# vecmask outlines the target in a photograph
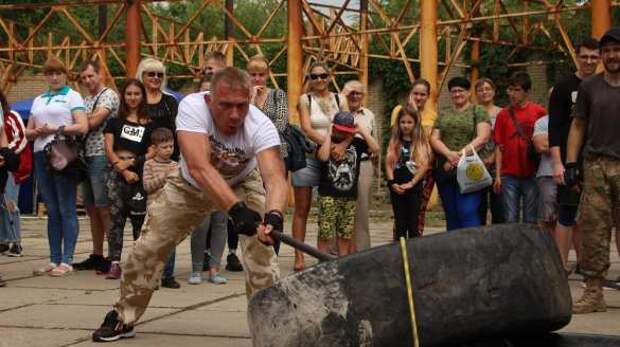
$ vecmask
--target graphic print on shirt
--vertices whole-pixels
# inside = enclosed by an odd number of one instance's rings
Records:
[[[126,124],[122,126],[120,137],[131,141],[140,143],[141,142],[145,132],[146,128],[142,126],[134,126]]]
[[[211,146],[211,163],[224,178],[230,178],[241,174],[251,160],[244,150],[240,148],[228,146],[218,141],[214,136],[210,136],[209,139]]]
[[[344,160],[336,162],[332,159],[329,160],[328,167],[328,178],[332,183],[334,188],[339,191],[350,191],[353,187],[357,173],[356,174],[357,153],[354,148],[347,148]]]

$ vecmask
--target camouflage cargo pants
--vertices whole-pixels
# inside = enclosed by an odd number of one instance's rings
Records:
[[[601,156],[588,158],[584,164],[584,188],[579,207],[578,222],[583,235],[583,241],[582,260],[580,266],[585,276],[592,278],[604,278],[610,265],[610,245],[612,228],[620,226],[618,212],[618,206],[620,206],[620,160]]]
[[[124,324],[134,324],[145,311],[163,270],[164,264],[172,250],[192,232],[215,207],[206,194],[190,185],[178,172],[169,178],[161,194],[149,207],[146,220],[139,239],[134,243],[133,250],[123,262],[122,266],[121,297],[114,306]],[[246,293],[249,297],[257,290],[271,286],[280,277],[274,249],[259,242],[256,236],[248,237],[240,234],[240,243],[246,279]],[[254,170],[245,180],[233,188],[235,194],[252,208],[262,214],[264,209],[265,195],[262,180],[257,170]]]

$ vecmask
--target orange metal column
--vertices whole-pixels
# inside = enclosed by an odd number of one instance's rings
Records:
[[[225,16],[225,37],[228,42],[227,48],[225,53],[226,57],[226,62],[227,66],[234,66],[234,39],[235,41],[234,26],[232,20],[227,16]],[[234,14],[234,0],[225,0],[225,6],[227,10],[231,15]]]
[[[367,92],[368,90],[368,78],[369,74],[368,67],[369,69],[368,62],[369,62],[368,55],[368,33],[362,33],[360,39],[360,58],[359,67],[360,69],[359,78]],[[360,31],[365,32],[368,27],[368,0],[360,0]],[[367,105],[368,93],[364,94],[364,105]]]
[[[600,39],[605,32],[611,28],[611,0],[592,0],[591,3],[591,33],[593,38]]]
[[[126,58],[126,76],[131,78],[135,76],[140,59],[140,51],[141,21],[140,11],[141,9],[141,0],[135,0],[131,2],[127,12],[127,20],[125,33],[126,33],[125,41],[127,57]]]
[[[299,124],[299,117],[297,107],[299,97],[302,93],[303,81],[303,65],[304,61],[302,47],[302,8],[299,0],[288,0],[288,39],[287,62],[287,72],[288,76],[287,80],[289,108],[289,121],[294,124]]]
[[[431,95],[425,107],[437,110],[438,84],[438,53],[437,30],[437,21],[438,17],[437,10],[438,5],[437,0],[420,0],[420,20],[421,24],[420,33],[420,43],[421,77],[427,80],[431,86]],[[432,120],[423,118],[424,125],[429,124]],[[424,113],[427,115],[430,113]]]

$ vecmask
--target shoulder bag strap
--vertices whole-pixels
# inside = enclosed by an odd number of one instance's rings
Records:
[[[509,106],[508,109],[509,114],[514,126],[515,126],[518,136],[520,136],[522,138],[527,140],[527,138],[520,124],[517,119],[516,115],[512,106]]]
[[[475,109],[476,105],[472,105],[472,115],[473,129],[473,133],[472,140],[476,138],[477,134],[477,127]]]
[[[91,113],[95,111],[96,109],[101,96],[109,89],[106,87],[101,91],[99,92],[95,100],[91,109]],[[92,132],[93,131],[88,131],[86,135],[83,137],[81,142],[82,146],[85,146],[86,142]]]
[[[340,105],[340,101],[339,94],[338,93],[333,93],[336,101],[337,107],[340,112],[341,109]]]

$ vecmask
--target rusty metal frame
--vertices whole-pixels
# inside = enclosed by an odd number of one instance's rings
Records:
[[[54,54],[62,58],[72,71],[85,59],[101,59],[105,70],[112,75],[111,63],[117,65],[121,71],[111,77],[120,79],[132,74],[140,56],[154,56],[171,65],[181,67],[183,71],[171,77],[198,79],[206,52],[217,50],[230,54],[234,51],[244,59],[264,51],[265,45],[276,45],[278,54],[268,59],[273,67],[288,53],[287,70],[272,70],[270,79],[278,88],[278,76],[288,76],[287,89],[292,90],[291,109],[295,111],[296,97],[303,90],[304,70],[315,60],[323,60],[334,66],[335,73],[356,75],[367,84],[369,59],[388,59],[403,65],[410,81],[421,75],[438,87],[442,86],[449,70],[454,66],[469,67],[461,55],[469,45],[479,54],[480,45],[501,45],[513,47],[512,57],[521,50],[559,50],[576,63],[574,48],[565,28],[567,17],[578,11],[590,10],[590,5],[580,6],[567,5],[561,0],[524,0],[520,8],[508,7],[504,0],[406,0],[399,10],[391,14],[379,0],[363,0],[361,7],[352,8],[350,0],[342,0],[342,6],[319,5],[309,0],[277,0],[275,6],[269,10],[264,23],[253,33],[223,0],[202,0],[194,14],[185,22],[157,15],[152,6],[161,0],[90,0],[38,4],[0,4],[0,10],[25,11],[41,8],[47,12],[39,23],[18,23],[6,17],[0,17],[0,41],[0,89],[9,90],[23,73],[30,70],[37,71],[45,57]],[[98,6],[102,4],[111,7],[111,19],[101,35],[87,27],[72,11],[79,6]],[[237,37],[215,37],[196,25],[204,10],[216,7],[237,33]],[[288,33],[269,37],[265,33],[277,16],[287,16],[287,12],[296,11],[292,22],[289,15]],[[135,26],[140,39],[132,48],[129,40],[114,42],[109,41],[111,32]],[[431,25],[436,33],[429,37],[422,27],[421,8],[435,11],[425,25]],[[57,32],[53,24],[58,15],[70,23],[74,30],[70,33]],[[591,0],[593,11],[620,6],[619,1]],[[601,23],[593,23],[593,32],[600,32],[611,23],[608,12]],[[140,14],[133,24],[124,20],[132,8]],[[535,46],[534,40],[543,40],[546,44]],[[428,52],[428,45],[432,45],[436,53]],[[369,51],[372,42],[376,42],[374,51]],[[525,62],[509,61],[516,66]],[[136,34],[127,30],[127,36]],[[417,41],[421,47],[413,46]]]

